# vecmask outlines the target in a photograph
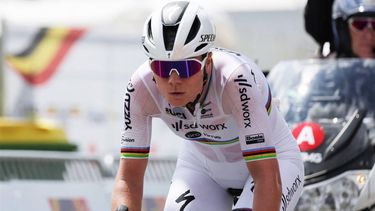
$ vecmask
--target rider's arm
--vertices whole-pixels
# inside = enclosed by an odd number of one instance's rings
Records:
[[[276,149],[272,139],[275,138],[272,134],[274,123],[271,118],[272,108],[269,103],[272,98],[266,81],[263,74],[254,63],[239,66],[236,71],[232,73],[227,82],[223,94],[223,103],[224,111],[232,114],[239,128],[239,136],[242,152],[250,173],[254,180],[255,185],[254,189],[253,208],[254,211],[266,210],[267,211],[279,210],[281,201],[281,186],[279,168],[276,153]]]
[[[262,211],[260,210],[269,211],[277,211],[280,209],[281,195],[281,186],[279,170],[277,159],[267,159],[263,160],[249,162],[247,164],[248,168],[253,178],[255,183],[253,205],[253,211]]]
[[[130,211],[140,211],[141,207],[143,191],[143,182],[150,149],[151,129],[151,116],[159,112],[155,103],[148,90],[145,86],[138,74],[134,74],[127,87],[124,100],[124,127],[121,142],[121,157],[119,166],[112,195],[112,210],[116,210],[117,207],[122,204],[127,206]]]
[[[147,159],[121,159],[118,172],[115,180],[115,184],[114,189],[112,195],[112,211],[115,211],[118,206],[122,204],[128,206],[129,210],[140,211],[141,207],[143,191],[143,180],[146,167],[147,163]]]

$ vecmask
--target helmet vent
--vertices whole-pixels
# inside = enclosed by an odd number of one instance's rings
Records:
[[[151,28],[151,19],[148,23],[147,30],[148,33],[147,34],[149,38],[149,40],[153,42],[153,36]]]
[[[200,50],[206,46],[208,45],[208,43],[204,43],[200,45],[195,49],[195,53],[196,52]]]
[[[190,42],[196,37],[201,25],[199,18],[196,15],[193,23],[190,29],[189,33],[185,42],[185,45]]]
[[[145,46],[144,44],[143,46],[144,50],[148,53],[149,53],[149,51]]]
[[[179,25],[174,25],[176,26],[163,26],[163,33],[165,49],[168,51],[174,50],[173,49],[175,40],[177,31]]]

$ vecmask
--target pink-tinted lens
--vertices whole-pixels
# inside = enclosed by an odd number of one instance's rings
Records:
[[[375,19],[374,19],[370,21],[371,25],[373,30],[375,30]]]
[[[186,78],[190,77],[198,72],[202,69],[202,64],[195,60],[168,61],[153,60],[150,64],[152,71],[157,75],[164,78],[168,78],[173,70],[177,71],[177,72],[181,78]]]
[[[358,30],[363,30],[367,27],[368,21],[369,20],[363,19],[356,19],[354,20],[353,20],[351,24],[352,24],[352,26]]]

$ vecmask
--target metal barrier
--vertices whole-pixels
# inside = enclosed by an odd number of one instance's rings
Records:
[[[150,158],[148,162],[147,168],[145,174],[145,182],[156,182],[154,183],[163,182],[167,182],[169,183],[171,178],[172,178],[176,165],[176,158]],[[116,175],[119,163],[119,159],[116,159],[113,166],[111,170],[111,172],[114,176]]]
[[[69,152],[56,152],[34,151],[26,151],[2,150],[0,154],[0,181],[19,180],[44,180],[77,181],[84,181],[91,182],[102,181],[105,176],[106,176],[105,171],[100,162],[100,159],[93,157],[88,157]]]
[[[110,178],[116,175],[119,163],[119,159],[115,160],[112,166],[109,167],[104,165],[100,157],[90,156],[86,156],[73,152],[61,152],[17,150],[1,150],[0,157],[0,181],[13,180],[11,179],[26,180],[54,180],[77,181],[97,181],[101,180],[105,177]],[[176,164],[176,158],[153,158],[149,160],[145,175],[145,182],[154,183],[169,183],[174,171]]]

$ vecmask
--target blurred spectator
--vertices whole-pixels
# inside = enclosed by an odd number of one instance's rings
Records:
[[[320,47],[319,52],[320,57],[334,56],[339,57],[375,58],[375,0],[308,0],[307,4],[306,4],[304,17],[306,30],[318,43]],[[330,10],[332,14],[328,14]]]
[[[313,39],[317,42],[319,46],[318,55],[321,57],[325,57],[330,52],[334,51],[332,27],[332,10],[333,0],[308,0],[304,12],[304,17],[305,29],[308,34],[312,36]]]

